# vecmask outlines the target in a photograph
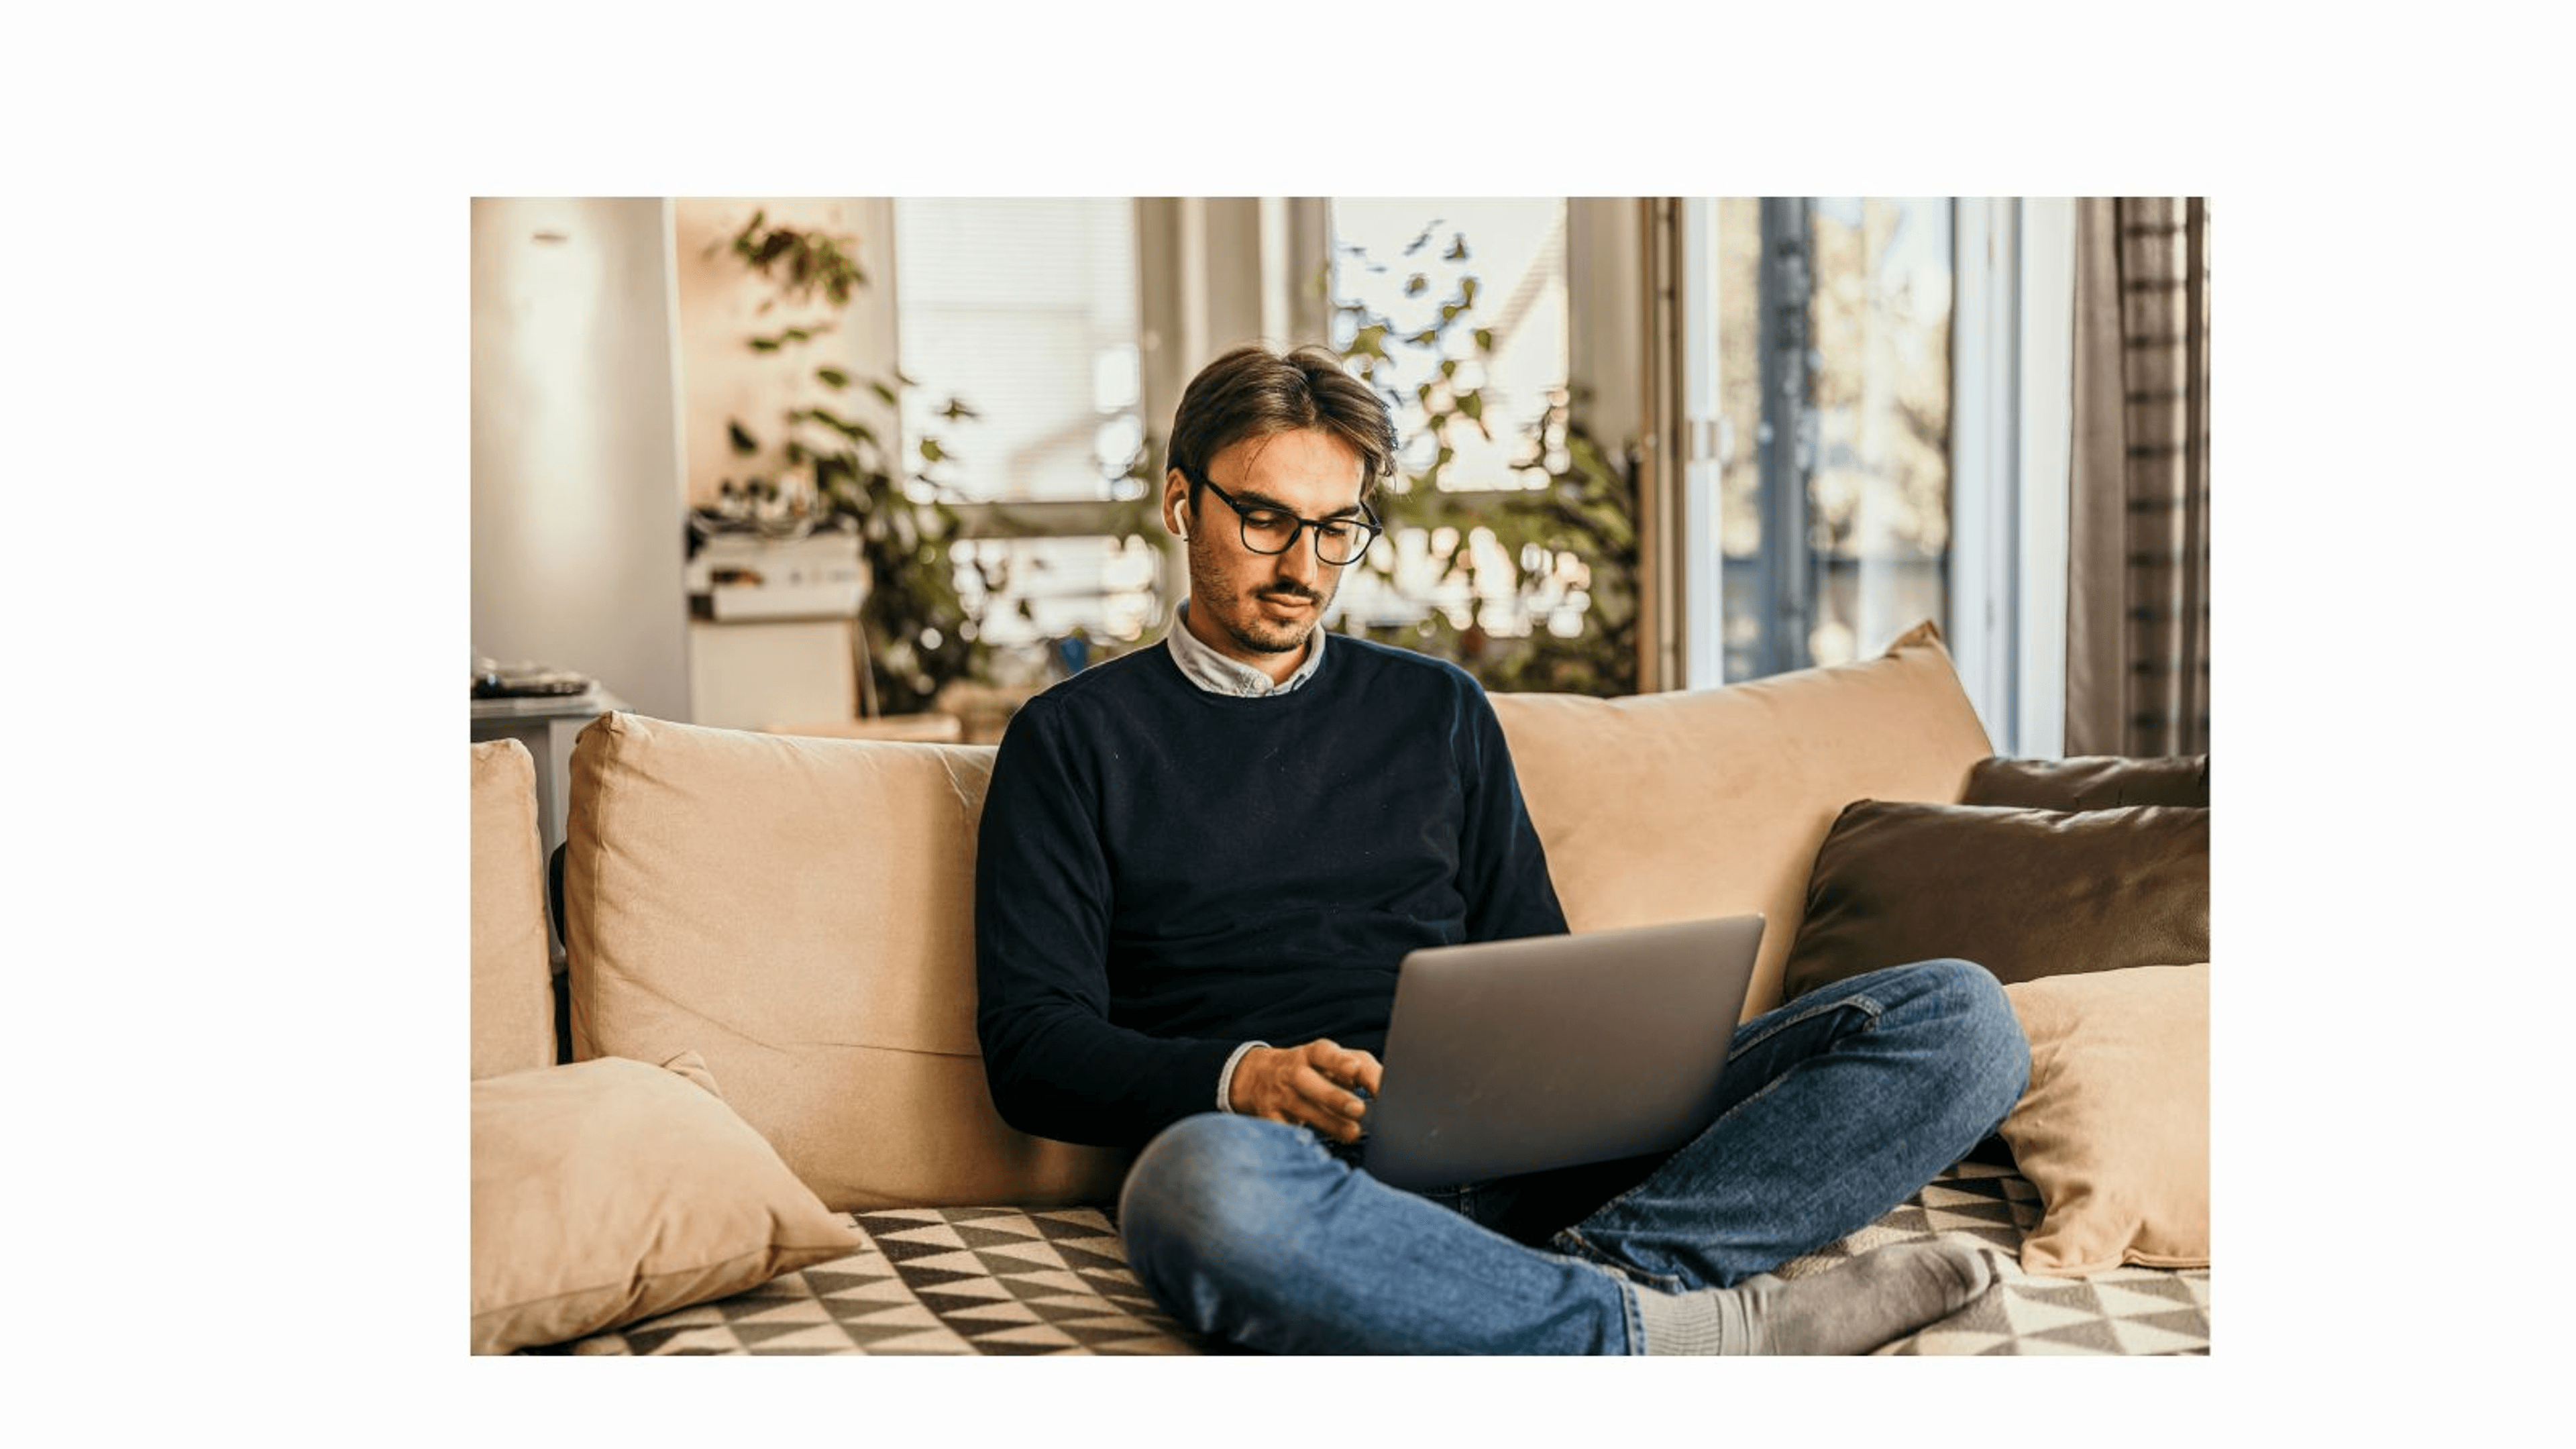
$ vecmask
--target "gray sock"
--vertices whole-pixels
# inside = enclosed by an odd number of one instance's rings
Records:
[[[1993,1275],[1983,1252],[1953,1240],[1938,1240],[1880,1248],[1830,1272],[1791,1281],[1760,1274],[1729,1289],[1704,1289],[1672,1295],[1639,1288],[1636,1294],[1648,1354],[1843,1355],[1864,1354],[1959,1311],[1985,1291]]]

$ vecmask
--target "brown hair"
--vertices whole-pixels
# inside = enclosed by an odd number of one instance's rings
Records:
[[[1189,504],[1194,511],[1207,466],[1216,454],[1239,441],[1303,429],[1323,430],[1353,449],[1364,465],[1360,502],[1371,500],[1381,480],[1394,472],[1397,446],[1394,425],[1385,403],[1368,385],[1347,373],[1334,353],[1310,343],[1283,355],[1263,344],[1249,343],[1230,350],[1203,368],[1184,390],[1167,450],[1167,468],[1179,470],[1187,481]]]

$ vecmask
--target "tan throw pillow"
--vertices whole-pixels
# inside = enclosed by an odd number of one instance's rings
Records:
[[[616,1057],[479,1079],[472,1084],[472,1351],[479,1354],[557,1343],[756,1286],[779,1274],[848,1254],[860,1245],[859,1235],[791,1174],[770,1146],[726,1105],[696,1054],[686,1052],[666,1069]]]
[[[2123,1266],[2204,1267],[2210,1262],[2209,1045],[2208,965],[2145,966],[2008,985],[2006,990],[2032,1049],[2031,1085],[2001,1129],[2021,1172],[2041,1194],[2044,1218],[2020,1249],[2023,1270],[2050,1276],[2085,1276]]]
[[[2072,812],[1862,800],[1846,807],[1815,856],[1803,914],[1784,972],[1789,997],[1872,970],[1947,956],[1978,962],[2006,983],[2056,975],[2205,959],[2210,956],[2208,810],[2163,806]]]

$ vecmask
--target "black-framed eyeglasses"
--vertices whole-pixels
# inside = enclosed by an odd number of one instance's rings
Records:
[[[1237,514],[1242,542],[1247,549],[1261,555],[1282,555],[1294,546],[1301,530],[1311,530],[1316,555],[1325,565],[1342,566],[1357,562],[1384,528],[1362,504],[1363,518],[1308,519],[1269,505],[1241,503],[1206,477],[1184,473],[1212,493]]]

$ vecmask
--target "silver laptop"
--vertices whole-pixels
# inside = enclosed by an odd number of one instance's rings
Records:
[[[1365,1169],[1390,1185],[1418,1190],[1666,1150],[1682,1145],[1714,1120],[1717,1084],[1747,994],[1763,929],[1761,915],[1423,949],[1404,957],[1381,1063],[1380,1089],[1366,1116]]]

